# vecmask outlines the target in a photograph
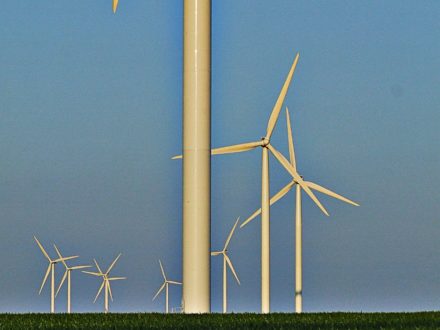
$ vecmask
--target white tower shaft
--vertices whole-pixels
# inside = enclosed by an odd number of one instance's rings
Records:
[[[55,263],[51,263],[51,313],[55,313]]]
[[[104,312],[107,313],[109,312],[109,302],[108,298],[109,294],[108,296],[109,290],[108,285],[109,285],[107,280],[105,280],[105,285],[104,290],[105,290],[104,307]]]
[[[295,307],[296,313],[302,313],[302,221],[301,198],[301,188],[298,183],[296,186],[296,213],[295,236],[296,234],[295,243]]]
[[[270,220],[270,203],[269,180],[269,166],[268,149],[264,146],[262,149],[262,177],[261,214],[261,287],[261,309],[262,313],[270,313]]]
[[[223,313],[227,313],[227,262],[225,257],[223,254]]]
[[[71,314],[71,270],[67,270],[67,286],[68,284],[67,291],[67,313]]]
[[[210,169],[211,149],[210,132],[211,118],[210,114],[211,70],[211,0],[184,0],[184,32],[183,77],[184,81],[183,90],[183,301],[185,313],[205,313],[210,312],[210,191]]]

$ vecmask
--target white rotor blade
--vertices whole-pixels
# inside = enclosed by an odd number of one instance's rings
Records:
[[[229,234],[224,246],[224,250],[226,250],[229,244],[233,234],[235,230],[240,219],[240,217],[238,217],[232,229]]]
[[[66,260],[69,260],[74,259],[80,257],[78,256],[69,256],[71,257],[67,257],[59,258],[53,261],[56,262],[60,262],[60,261],[62,262]]]
[[[296,168],[296,161],[294,149],[293,136],[291,125],[291,122],[289,112],[287,106],[286,108],[286,120],[287,124],[288,140],[289,152],[290,162],[292,165],[295,170]]]
[[[251,150],[257,147],[262,145],[262,141],[254,141],[256,142],[252,142],[234,145],[216,148],[215,149],[211,149],[211,155],[226,154],[243,152],[246,151]],[[171,158],[174,160],[177,159],[182,159],[183,157],[182,155],[178,155]]]
[[[34,238],[34,239],[38,245],[44,256],[51,262],[52,260],[50,258],[48,254],[43,247],[39,241],[36,237],[35,235]]]
[[[237,275],[231,261],[227,255],[225,253],[224,257],[226,258],[227,263],[239,285],[241,285],[241,284]]]
[[[117,9],[118,5],[118,1],[120,0],[113,0],[113,12],[115,13]]]
[[[58,254],[59,258],[59,259],[56,260],[60,260],[62,262],[66,269],[68,268],[67,263],[66,265],[65,261],[62,256],[59,250],[55,244],[53,244],[53,245],[55,249],[57,254]]]
[[[107,284],[108,282],[107,286],[111,301],[113,301],[113,298],[111,288],[110,282],[109,282],[107,278]]]
[[[334,192],[315,183],[309,181],[305,181],[305,184],[309,187],[320,192],[325,194],[329,196],[340,200],[347,203],[355,206],[359,206],[359,204]]]
[[[82,273],[84,273],[96,276],[100,276],[100,277],[104,275],[105,274],[99,273],[86,271],[82,271]]]
[[[301,177],[287,160],[285,157],[272,146],[270,144],[267,146],[272,153],[283,166],[292,176],[293,178],[309,196],[321,210],[325,215],[329,216],[328,212],[327,211],[314,194],[307,185],[306,185]]]
[[[182,283],[181,282],[173,281],[167,281],[169,284],[182,285]]]
[[[152,299],[153,302],[156,298],[165,287],[167,282],[164,282],[155,295]]]
[[[120,253],[115,259],[110,266],[107,271],[106,274],[110,274],[109,273],[116,263],[121,256],[122,254]]]
[[[268,123],[266,135],[266,138],[270,140],[270,138],[272,134],[276,124],[280,111],[286,95],[292,78],[299,58],[299,53],[297,53],[293,63],[282,88],[274,107],[270,116]]]
[[[111,277],[113,278],[108,278],[109,281],[118,280],[124,280],[128,278],[124,277]]]
[[[164,280],[167,281],[164,269],[162,265],[161,260],[159,260],[160,267]]]
[[[211,256],[215,256],[219,255],[223,253],[223,251],[214,251],[216,252],[211,252]]]
[[[94,300],[94,304],[95,303],[99,296],[99,295],[101,292],[105,284],[105,280],[104,279],[100,287]]]
[[[103,274],[103,273],[99,265],[96,260],[97,259],[93,259],[96,266],[99,272],[99,273]]]
[[[242,152],[254,149],[255,148],[262,145],[262,141],[257,141],[255,142],[245,143],[223,147],[212,149],[211,152],[212,155],[225,154],[235,153]]]
[[[270,199],[270,205],[272,205],[275,203],[287,194],[295,184],[295,182],[291,181],[276,194]],[[257,210],[239,226],[242,228],[259,215],[261,214],[261,208]]]
[[[51,269],[51,264],[50,262],[46,272],[41,285],[39,292],[40,295],[41,293],[41,292],[48,277]]]
[[[74,270],[89,268],[93,267],[89,265],[82,265],[80,266],[74,266],[69,268],[69,269]]]
[[[63,284],[67,277],[68,272],[67,268],[66,271],[65,271],[61,281],[55,295],[55,297],[57,296]]]

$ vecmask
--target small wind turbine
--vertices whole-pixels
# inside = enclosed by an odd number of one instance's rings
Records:
[[[76,258],[79,256],[72,256],[64,258],[61,257],[57,259],[51,259],[37,238],[34,235],[34,238],[39,247],[43,254],[49,262],[49,264],[42,283],[39,292],[40,295],[47,279],[49,275],[50,272],[51,274],[51,313],[55,313],[55,264],[61,261],[63,262],[70,259]]]
[[[329,196],[340,200],[344,202],[356,206],[360,206],[357,203],[315,183],[308,181],[302,181],[302,177],[296,170],[296,163],[290,118],[288,109],[286,106],[286,115],[290,163],[286,160],[282,154],[278,153],[274,154],[277,158],[293,177],[293,180],[285,186],[276,194],[270,199],[270,205],[275,203],[286,195],[293,187],[296,183],[296,199],[295,244],[295,258],[296,262],[295,269],[295,309],[297,313],[302,313],[302,222],[301,199],[301,187],[306,187],[325,194]],[[259,209],[241,224],[241,228],[247,224],[261,213],[261,209]],[[302,183],[296,180],[299,178]],[[329,213],[323,212],[327,215]]]
[[[269,181],[269,150],[276,156],[277,150],[271,145],[270,140],[278,119],[279,115],[299,58],[299,52],[294,60],[269,118],[266,131],[266,135],[258,141],[217,148],[211,150],[212,155],[244,152],[249,151],[258,147],[262,147],[262,178],[261,201],[262,214],[261,231],[261,287],[262,313],[270,313],[270,220],[270,204]],[[318,205],[322,210],[326,212],[311,190],[307,187],[303,187],[306,192]],[[171,159],[181,159],[183,155],[177,155]]]
[[[61,281],[57,290],[55,296],[57,296],[62,286],[66,279],[67,277],[67,313],[71,314],[71,271],[74,270],[82,269],[92,267],[88,265],[78,266],[69,267],[63,259],[63,258],[59,250],[55,244],[54,243],[54,247],[61,261],[65,267],[65,269],[66,269]]]
[[[223,255],[223,313],[227,313],[227,267],[228,265],[239,285],[241,284],[230,259],[228,255],[227,254],[227,249],[233,234],[235,230],[240,218],[238,217],[233,227],[228,236],[223,249],[224,250],[212,252],[211,255],[214,256]]]
[[[164,281],[162,285],[159,289],[155,295],[152,300],[154,301],[156,298],[165,287],[165,299],[166,297],[165,306],[165,312],[168,313],[169,311],[169,301],[168,297],[169,289],[169,284],[183,285],[182,284],[181,282],[180,282],[168,280],[167,278],[161,262],[159,259],[159,263],[164,280]]]
[[[112,291],[111,290],[110,281],[120,280],[124,280],[127,278],[125,277],[108,277],[109,274],[112,269],[121,255],[122,254],[119,254],[112,263],[108,269],[107,272],[103,273],[99,265],[95,259],[94,258],[94,262],[97,268],[98,272],[98,273],[94,272],[84,271],[81,272],[97,276],[102,277],[103,281],[100,287],[94,300],[94,304],[95,303],[99,296],[99,295],[104,287],[104,312],[107,313],[109,312],[109,302],[108,297],[110,296],[111,301],[113,301]]]

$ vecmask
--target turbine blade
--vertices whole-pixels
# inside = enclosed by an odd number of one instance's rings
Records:
[[[235,153],[242,152],[254,149],[255,148],[262,145],[262,141],[257,141],[255,142],[251,142],[247,143],[239,144],[223,147],[212,149],[211,152],[212,155],[225,154]]]
[[[118,1],[120,0],[113,0],[113,11],[115,14],[118,6]]]
[[[288,138],[289,152],[290,162],[292,165],[295,170],[296,168],[296,162],[294,149],[293,136],[291,125],[291,122],[289,112],[287,106],[286,108],[286,118],[287,126]]]
[[[86,271],[82,271],[82,273],[84,273],[96,276],[102,276],[105,274],[99,273]]]
[[[41,285],[39,292],[40,295],[41,293],[41,292],[48,277],[51,269],[51,264],[50,262],[46,272]]]
[[[215,256],[219,255],[223,253],[223,251],[214,251],[216,252],[211,252],[211,256]]]
[[[100,267],[99,266],[99,265],[96,260],[97,259],[93,259],[96,266],[99,272],[99,273],[103,274],[103,273]]]
[[[56,260],[61,260],[61,261],[67,270],[68,267],[59,250],[55,244],[53,244],[57,254],[58,254],[59,258],[59,259]]]
[[[276,194],[270,199],[270,205],[272,205],[287,194],[295,184],[295,182],[291,181]],[[239,226],[242,228],[259,215],[261,214],[261,208],[257,210]]]
[[[87,265],[82,265],[80,266],[74,266],[69,268],[72,270],[76,270],[81,269],[90,268],[93,266]]]
[[[80,256],[69,256],[71,257],[67,257],[59,258],[53,261],[56,262],[58,262],[62,261],[60,262],[67,260],[78,258]]]
[[[298,52],[293,62],[290,70],[287,76],[274,107],[270,116],[268,123],[266,135],[266,139],[270,139],[274,129],[279,116],[280,111],[282,106],[290,84],[292,78],[299,58],[299,54]]]
[[[270,144],[267,146],[272,153],[283,166],[292,176],[293,178],[309,196],[321,210],[325,215],[329,216],[328,212],[327,211],[314,194],[307,185],[306,185],[301,177],[287,160],[285,157],[272,146]]]
[[[153,302],[156,298],[165,287],[165,286],[167,282],[164,282],[155,295],[152,300]]]
[[[104,286],[105,282],[105,281],[104,279],[98,291],[96,297],[95,295],[94,303],[95,303],[99,296],[99,295],[101,292]]]
[[[224,250],[226,250],[229,244],[233,234],[235,230],[240,219],[240,217],[238,217],[232,229],[229,234],[224,246]]]
[[[108,278],[109,281],[118,280],[124,280],[128,278],[124,277],[111,277],[113,278]]]
[[[57,296],[63,284],[67,277],[68,272],[67,268],[66,271],[65,271],[61,281],[55,295],[55,297]]]
[[[315,183],[309,181],[305,181],[305,184],[309,187],[320,192],[325,194],[329,196],[340,200],[347,203],[355,206],[359,206],[359,204],[334,192]]]
[[[182,283],[181,282],[173,281],[167,281],[169,284],[182,285]]]
[[[121,256],[122,254],[120,253],[115,259],[110,266],[107,271],[106,274],[110,274],[109,273],[116,263]]]
[[[237,275],[231,261],[229,257],[225,254],[224,256],[226,259],[227,263],[233,274],[235,278],[239,285],[241,285],[241,284]]]
[[[112,302],[113,300],[113,298],[111,288],[110,282],[109,282],[107,278],[107,283],[108,283],[107,285],[109,294],[111,299]]]
[[[164,280],[167,281],[163,266],[162,265],[160,258],[159,261],[160,267]]]
[[[45,250],[42,245],[36,237],[35,235],[34,238],[34,239],[38,245],[43,254],[50,262],[52,261],[49,256]]]
[[[211,150],[211,155],[226,154],[242,152],[254,149],[255,148],[262,145],[262,141],[254,141],[256,142],[252,142],[234,145],[223,147],[212,149]],[[177,159],[182,159],[183,157],[182,155],[178,155],[171,158],[174,160]]]

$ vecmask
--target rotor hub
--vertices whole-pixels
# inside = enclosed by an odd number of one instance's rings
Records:
[[[270,140],[268,138],[264,137],[262,139],[262,147],[267,147],[268,144],[269,146]]]

